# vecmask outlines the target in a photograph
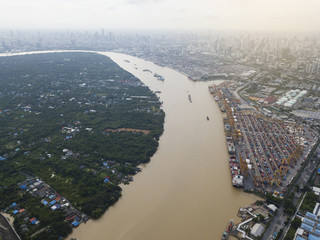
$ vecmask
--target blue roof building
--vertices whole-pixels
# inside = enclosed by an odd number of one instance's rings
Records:
[[[52,199],[56,197],[54,194],[50,196],[49,195],[49,199]]]
[[[301,227],[304,231],[305,230],[309,232],[312,232],[313,231],[313,227],[310,226],[304,223],[302,223]]]
[[[316,229],[314,229],[314,233],[320,237],[320,230]]]
[[[309,219],[305,218],[303,219],[303,223],[305,223],[313,227],[314,227],[316,223],[313,221]]]
[[[309,219],[317,220],[317,216],[315,214],[308,212],[306,213],[306,217],[311,218]]]
[[[309,234],[308,236],[308,240],[320,240],[320,237],[318,237],[312,234]]]
[[[72,221],[72,225],[75,227],[79,226],[80,223],[78,221],[74,221],[73,223]]]
[[[309,212],[306,212],[305,216],[302,220],[302,222],[300,228],[296,231],[297,237],[294,239],[299,240],[306,239],[305,236],[308,236],[307,240],[320,240],[320,228],[319,230],[320,224],[320,219],[318,219],[317,215],[314,214]],[[315,208],[316,210],[317,208],[317,204]]]

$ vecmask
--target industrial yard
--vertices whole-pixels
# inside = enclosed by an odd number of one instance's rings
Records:
[[[257,107],[252,105],[243,105],[239,99],[230,90],[235,83],[231,82],[224,82],[223,84],[210,86],[209,89],[224,116],[224,121],[227,147],[230,155],[229,162],[232,179],[232,184],[237,187],[244,187],[245,190],[255,190],[272,193],[277,197],[282,198],[287,186],[291,181],[299,169],[318,137],[318,133],[305,124],[294,120],[281,120],[275,117],[270,117],[270,111],[266,109],[264,111]],[[290,91],[287,95],[293,96],[297,99],[302,97],[306,92]]]

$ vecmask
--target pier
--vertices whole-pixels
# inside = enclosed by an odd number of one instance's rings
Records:
[[[304,157],[306,154],[305,148],[308,144],[307,139],[314,138],[316,133],[310,129],[299,123],[282,121],[265,116],[258,108],[248,109],[242,107],[239,99],[234,96],[230,89],[231,82],[210,86],[209,90],[217,103],[221,112],[225,115],[224,122],[226,138],[226,142],[230,156],[229,162],[233,185],[239,187],[241,183],[235,184],[234,179],[243,179],[243,185],[246,190],[259,190],[277,194],[277,197],[281,197],[290,181],[295,174],[294,169],[295,165],[304,161]]]

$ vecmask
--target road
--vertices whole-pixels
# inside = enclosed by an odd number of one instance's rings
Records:
[[[281,206],[277,211],[277,213],[274,218],[272,222],[270,224],[268,228],[265,232],[263,236],[262,240],[268,240],[272,239],[272,237],[275,231],[279,232],[279,228],[280,229],[283,227],[285,219],[283,211],[283,207]]]

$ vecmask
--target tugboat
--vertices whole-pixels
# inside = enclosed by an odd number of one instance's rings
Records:
[[[195,79],[190,76],[188,76],[188,79],[193,81],[197,81]]]
[[[234,225],[234,222],[232,218],[228,223],[225,230],[222,235],[222,239],[221,237],[222,240],[227,240],[231,232]]]
[[[164,81],[165,79],[160,75],[155,73],[154,76],[155,78],[156,76],[157,80]]]

